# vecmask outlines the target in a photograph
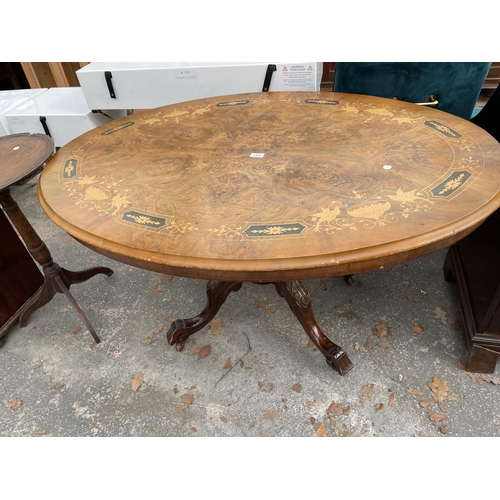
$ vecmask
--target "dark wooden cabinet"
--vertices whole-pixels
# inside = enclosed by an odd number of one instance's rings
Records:
[[[0,210],[0,332],[0,344],[2,344],[6,333],[18,318],[22,307],[33,297],[44,282],[43,275],[2,210]]]
[[[455,279],[459,290],[462,306],[462,315],[464,338],[467,344],[472,346],[467,368],[470,372],[483,373],[494,373],[497,360],[500,354],[500,208],[490,216],[485,222],[469,235],[450,247],[447,256],[444,267],[445,278],[448,280]]]

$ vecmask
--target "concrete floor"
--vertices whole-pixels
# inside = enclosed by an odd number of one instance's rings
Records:
[[[205,305],[205,282],[147,272],[100,256],[79,244],[50,221],[39,206],[35,179],[11,190],[14,197],[52,253],[54,260],[71,271],[102,265],[110,267],[116,272],[110,277],[99,275],[70,289],[102,340],[97,346],[62,293],[43,308],[32,315],[26,328],[12,327],[0,352],[0,437],[36,436],[221,436],[304,436],[479,437],[500,435],[500,369],[488,376],[464,373],[458,363],[467,361],[468,351],[462,339],[457,285],[445,282],[441,271],[447,249],[396,267],[356,275],[350,287],[341,278],[306,281],[317,320],[326,334],[347,351],[355,368],[343,378],[326,364],[323,356],[309,344],[306,334],[274,287],[245,284],[239,292],[232,293],[210,325],[191,337],[182,353],[167,345],[166,332],[172,319],[196,316]]]

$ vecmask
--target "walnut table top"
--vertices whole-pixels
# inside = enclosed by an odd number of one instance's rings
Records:
[[[469,233],[500,205],[500,145],[482,129],[454,115],[400,101],[352,94],[301,92],[278,92],[236,95],[192,101],[137,113],[114,121],[82,135],[57,152],[43,171],[39,185],[39,199],[46,213],[59,226],[87,246],[114,259],[167,274],[207,279],[272,282],[345,275],[400,263],[447,246]]]

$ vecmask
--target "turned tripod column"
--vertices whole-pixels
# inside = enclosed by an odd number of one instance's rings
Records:
[[[31,255],[42,268],[45,280],[37,299],[22,311],[19,320],[20,327],[26,326],[30,315],[37,309],[48,303],[56,293],[64,293],[72,306],[80,317],[96,342],[101,342],[92,326],[72,295],[69,291],[71,284],[82,282],[99,273],[103,273],[109,276],[114,272],[109,268],[98,267],[81,272],[66,271],[53,261],[50,251],[34,229],[10,194],[10,188],[0,191],[0,204],[25,243]]]

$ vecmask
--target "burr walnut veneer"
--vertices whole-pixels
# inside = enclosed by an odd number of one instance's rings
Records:
[[[173,322],[167,340],[181,350],[187,338],[211,320],[230,292],[239,289],[242,282],[273,283],[331,366],[344,375],[352,366],[345,351],[327,338],[314,320],[309,295],[299,280],[349,275],[405,262],[454,243],[474,229],[500,205],[500,146],[485,131],[465,120],[443,112],[395,100],[341,93],[278,92],[236,95],[192,101],[146,111],[116,120],[82,135],[57,152],[44,171],[39,182],[39,200],[50,218],[83,244],[113,259],[157,272],[210,280],[207,287],[208,304],[198,317]]]

